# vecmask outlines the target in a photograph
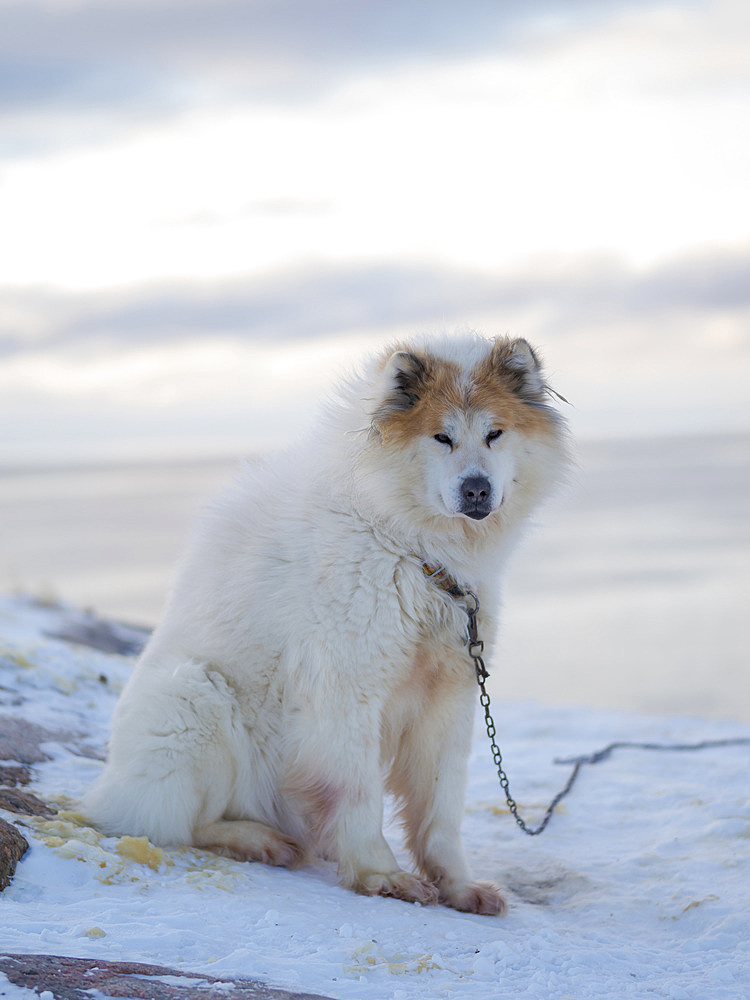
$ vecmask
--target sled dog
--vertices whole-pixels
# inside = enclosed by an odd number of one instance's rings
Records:
[[[299,447],[242,470],[234,484],[207,509],[181,567],[167,607],[116,707],[106,768],[83,802],[86,814],[107,834],[145,836],[158,845],[192,845],[238,859],[292,867],[323,858],[336,862],[341,883],[355,891],[495,916],[506,908],[497,886],[473,880],[459,836],[477,694],[462,604],[428,577],[424,566],[441,567],[480,601],[479,632],[486,641],[493,636],[501,570],[528,516],[564,472],[566,431],[535,352],[525,340],[468,335],[402,343],[372,359],[361,374],[351,377]],[[382,832],[384,793],[395,796],[414,870],[402,871]]]

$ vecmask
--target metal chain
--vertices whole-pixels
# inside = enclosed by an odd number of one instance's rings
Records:
[[[551,819],[556,806],[569,793],[584,762],[580,761],[576,762],[568,781],[564,787],[554,798],[549,805],[539,826],[530,828],[519,813],[517,804],[511,794],[507,775],[503,767],[502,754],[495,740],[496,730],[490,707],[490,697],[486,689],[485,682],[489,676],[482,657],[484,642],[478,638],[477,617],[480,602],[473,592],[467,591],[463,597],[472,599],[473,604],[468,602],[463,605],[467,618],[468,652],[474,664],[477,681],[480,691],[480,700],[484,713],[484,717],[492,755],[496,767],[500,785],[506,797],[507,805],[519,828],[529,836],[537,836],[544,831]]]
[[[490,677],[482,657],[484,643],[478,638],[477,617],[479,602],[474,592],[466,591],[461,596],[462,606],[467,616],[468,653],[474,664],[491,752],[496,766],[500,785],[504,791],[509,809],[520,829],[529,836],[537,836],[545,830],[558,804],[571,790],[582,767],[587,764],[597,763],[606,759],[617,749],[641,749],[651,751],[684,752],[729,746],[750,745],[750,738],[734,738],[707,740],[692,744],[663,744],[617,741],[594,753],[564,760],[556,759],[555,763],[573,765],[568,781],[558,794],[551,801],[540,824],[534,828],[529,827],[519,814],[517,805],[510,792],[508,777],[504,770],[501,752],[495,741],[496,731],[490,708],[490,698],[484,682]]]
[[[509,780],[504,770],[501,752],[495,740],[496,729],[490,708],[490,698],[484,682],[490,677],[482,657],[484,643],[478,638],[477,617],[479,602],[475,593],[462,588],[448,571],[438,563],[421,561],[422,572],[438,587],[444,591],[460,605],[467,616],[467,633],[468,653],[474,664],[487,733],[501,788],[504,792],[509,809],[520,829],[529,836],[537,836],[546,829],[558,804],[571,790],[583,766],[606,760],[615,749],[634,748],[657,751],[695,751],[713,747],[750,745],[750,738],[740,738],[720,740],[708,740],[693,744],[658,744],[617,741],[595,753],[565,760],[555,760],[556,764],[573,764],[571,773],[564,787],[553,799],[547,808],[540,824],[534,828],[529,827],[519,814],[517,804],[510,793]]]

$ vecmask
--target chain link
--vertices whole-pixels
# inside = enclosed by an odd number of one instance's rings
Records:
[[[473,592],[467,591],[464,598],[470,598],[473,604],[468,601],[464,604],[464,610],[468,618],[467,631],[469,655],[474,663],[477,681],[480,691],[480,703],[484,712],[484,718],[492,755],[497,771],[499,783],[505,795],[508,807],[516,823],[523,832],[530,836],[536,836],[542,833],[549,823],[556,807],[572,788],[583,761],[576,762],[568,781],[565,786],[550,803],[540,824],[532,829],[519,814],[518,807],[510,791],[509,780],[503,766],[502,754],[495,740],[496,728],[491,712],[490,698],[484,682],[490,677],[482,657],[484,643],[478,638],[477,616],[479,601]]]

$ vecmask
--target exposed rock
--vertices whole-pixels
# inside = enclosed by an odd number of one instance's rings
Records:
[[[0,760],[14,761],[23,764],[40,763],[51,758],[40,749],[40,743],[59,738],[42,727],[18,717],[0,716]]]
[[[0,788],[0,809],[4,809],[18,814],[40,816],[47,818],[55,815],[57,810],[32,794],[9,788]]]
[[[149,637],[150,631],[145,628],[114,622],[99,618],[88,612],[79,611],[69,613],[56,629],[44,632],[50,637],[96,649],[106,653],[112,653],[128,656],[134,656],[140,653]]]
[[[81,755],[93,756],[94,752],[80,742],[81,738],[71,733],[54,733],[20,717],[0,716],[0,759],[18,762],[13,765],[0,765],[0,784],[12,786],[29,784],[31,777],[29,769],[26,765],[43,762],[51,758],[41,749],[41,744],[50,740],[72,742]],[[0,893],[11,883],[18,862],[29,848],[28,842],[15,825],[0,818]],[[16,787],[0,787],[0,808],[17,814],[50,817],[55,815],[57,810],[34,795],[20,790]]]
[[[42,743],[53,741],[63,744],[78,756],[94,759],[104,759],[101,750],[90,746],[81,734],[68,731],[50,731],[19,716],[1,715],[0,720],[0,761],[11,761],[21,764],[41,763],[52,758],[40,748]]]
[[[28,767],[22,766],[12,766],[0,765],[0,785],[7,787],[15,787],[29,784],[31,780],[31,773]]]
[[[0,892],[9,885],[15,872],[17,864],[29,848],[29,843],[15,826],[0,818]]]
[[[48,991],[54,994],[55,1000],[90,1000],[92,993],[104,998],[134,998],[138,1000],[225,1000],[229,997],[233,1000],[330,1000],[319,995],[292,992],[250,979],[218,978],[140,963],[110,962],[99,959],[80,959],[54,956],[6,954],[0,956],[0,971],[15,985],[35,990],[39,994]]]

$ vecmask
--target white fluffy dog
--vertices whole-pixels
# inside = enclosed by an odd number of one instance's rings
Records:
[[[243,470],[235,485],[209,508],[186,558],[168,606],[116,708],[106,769],[83,803],[88,816],[109,834],[145,835],[156,844],[194,845],[241,859],[291,866],[319,856],[337,861],[341,883],[357,891],[488,914],[503,913],[506,903],[495,885],[473,881],[459,837],[476,700],[475,675],[466,647],[466,617],[460,603],[426,577],[422,564],[440,565],[480,599],[480,633],[492,638],[500,572],[525,518],[560,476],[565,460],[565,431],[534,352],[524,340],[471,336],[403,345],[376,358],[363,376],[349,381],[313,436],[296,450]],[[384,791],[396,796],[416,873],[401,870],[382,833]]]

